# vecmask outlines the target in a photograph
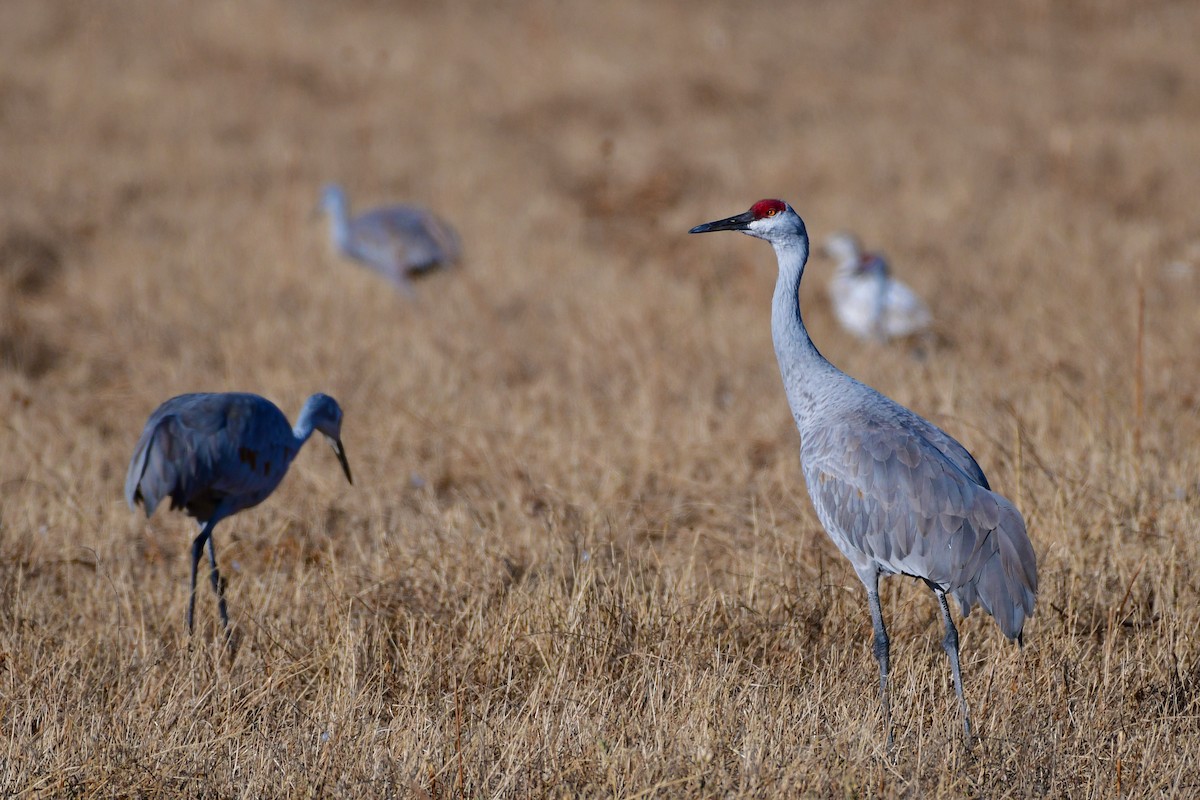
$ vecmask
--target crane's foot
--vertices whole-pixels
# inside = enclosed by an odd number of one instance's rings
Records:
[[[964,720],[961,742],[965,750],[969,751],[973,750],[979,739],[973,733],[969,717]]]
[[[228,628],[225,633],[224,642],[228,657],[229,663],[232,665],[236,658],[240,646],[241,638],[237,631]]]

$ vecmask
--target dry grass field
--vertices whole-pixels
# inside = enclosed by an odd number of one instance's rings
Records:
[[[84,2],[8,0],[0,10],[0,797],[1029,797],[1185,796],[1200,792],[1200,180],[1200,9],[1190,2],[753,3]],[[687,229],[775,195],[791,201],[817,240],[847,226],[882,248],[933,307],[939,335],[925,354],[859,344],[838,329],[824,299],[832,264],[814,256],[801,297],[814,340],[834,363],[945,427],[974,452],[995,487],[1023,510],[1039,559],[1041,593],[1021,651],[980,611],[961,623],[966,690],[981,739],[965,749],[934,597],[911,578],[883,582],[892,643],[896,750],[885,754],[864,591],[811,512],[769,336],[769,307],[776,269],[770,247],[737,235],[687,237]],[[323,443],[305,449],[275,496],[216,529],[241,651],[225,658],[212,593],[202,584],[193,639],[184,626],[191,520],[164,510],[148,521],[122,503],[124,471],[145,418],[161,400],[188,390],[240,390],[264,393],[294,417],[307,394],[326,390],[343,403],[352,487]],[[454,222],[466,243],[464,264],[421,281],[411,303],[370,272],[333,257],[314,207],[322,183],[340,180],[360,207],[389,200],[427,204]],[[1135,401],[1139,285],[1145,297],[1143,409]]]

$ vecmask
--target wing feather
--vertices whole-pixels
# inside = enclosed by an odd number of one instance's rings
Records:
[[[395,206],[367,212],[352,220],[350,228],[351,254],[393,279],[403,280],[405,273],[424,270],[440,264],[449,264],[458,259],[459,245],[457,236],[450,227],[425,210],[404,206]]]
[[[957,596],[966,613],[977,596],[1009,636],[1018,636],[1025,617],[1032,613],[1036,582],[1035,558],[1019,513],[1006,499],[990,491],[979,467],[960,445],[944,433],[943,447],[936,446],[921,430],[915,432],[901,421],[850,417],[806,434],[802,444],[802,462],[812,501],[824,526],[840,549],[860,568],[874,561],[884,570],[926,578]],[[945,452],[946,441],[954,444],[950,455]]]
[[[228,509],[229,513],[258,503],[277,485],[295,452],[285,449],[291,433],[285,417],[272,403],[252,394],[188,394],[166,401],[151,415],[135,449],[126,480],[125,495],[131,508],[142,501],[148,517],[168,497],[172,508],[186,508],[190,514],[204,520],[225,497],[237,498],[236,508]]]

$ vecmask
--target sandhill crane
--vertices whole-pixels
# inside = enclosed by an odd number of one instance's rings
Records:
[[[211,584],[218,597],[220,615],[228,639],[229,621],[211,533],[221,520],[264,501],[280,483],[297,453],[315,429],[330,441],[349,482],[353,480],[340,438],[342,411],[334,398],[318,393],[308,398],[293,429],[285,416],[270,400],[249,393],[200,393],[177,396],[160,405],[149,418],[134,451],[125,483],[125,499],[133,511],[142,502],[147,518],[169,496],[172,509],[182,508],[200,523],[200,531],[191,544],[191,590],[187,614],[188,630],[192,632],[198,562],[206,543],[211,567]]]
[[[859,339],[882,342],[919,333],[931,325],[931,316],[927,306],[911,288],[891,275],[890,266],[882,254],[863,250],[858,239],[850,233],[841,232],[830,237],[824,246],[825,253],[838,262],[828,286],[831,303],[842,327]]]
[[[346,256],[366,265],[382,274],[407,295],[413,293],[409,278],[458,261],[461,250],[459,238],[453,228],[427,210],[401,205],[378,208],[350,217],[348,199],[342,187],[331,184],[323,188],[320,205],[330,218],[330,235],[332,246]]]
[[[877,589],[880,575],[901,574],[921,579],[937,596],[945,626],[944,649],[948,657],[968,742],[971,735],[970,718],[962,687],[958,637],[945,596],[953,595],[965,617],[977,600],[994,618],[1007,638],[1021,640],[1025,618],[1032,615],[1037,587],[1036,558],[1019,511],[1004,497],[991,491],[982,469],[964,447],[933,424],[837,369],[818,352],[808,335],[800,313],[798,291],[810,248],[804,222],[789,205],[779,200],[761,200],[745,213],[692,228],[691,233],[732,230],[771,242],[778,258],[778,274],[771,315],[773,341],[789,405],[801,437],[801,464],[809,494],[822,526],[855,570],[866,589],[874,633],[874,653],[879,664],[881,701],[888,744],[892,742],[888,680],[890,647]]]

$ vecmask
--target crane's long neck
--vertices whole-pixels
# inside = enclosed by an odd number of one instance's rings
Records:
[[[349,236],[349,216],[348,203],[339,197],[336,201],[327,203],[326,209],[330,222],[330,237],[335,247],[339,249],[345,249]]]
[[[299,417],[293,429],[293,434],[295,438],[297,450],[304,445],[313,433],[315,428],[312,410],[309,404],[306,404]]]
[[[784,386],[792,412],[798,423],[807,415],[814,405],[821,375],[833,368],[812,343],[801,316],[798,292],[808,254],[808,244],[805,237],[793,243],[773,243],[777,256],[779,269],[772,307],[772,336]]]

